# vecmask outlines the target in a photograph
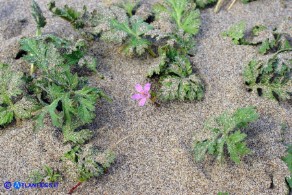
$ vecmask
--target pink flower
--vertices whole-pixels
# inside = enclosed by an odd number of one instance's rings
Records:
[[[151,97],[150,93],[149,93],[151,85],[150,83],[146,83],[144,87],[143,88],[140,84],[136,84],[135,88],[138,93],[133,95],[132,98],[134,100],[140,101],[139,102],[139,106],[144,106],[148,98],[149,99]]]

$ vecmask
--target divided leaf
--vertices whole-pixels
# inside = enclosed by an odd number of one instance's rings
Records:
[[[56,7],[55,1],[51,1],[48,5],[49,6],[49,10],[55,15],[60,17],[69,22],[77,29],[85,27],[84,26],[84,24],[82,20],[80,20],[82,13],[77,11],[73,8],[69,7],[70,6],[65,5],[63,9],[59,8]],[[85,13],[86,9],[84,6],[84,11]]]
[[[143,19],[137,16],[134,16],[130,18],[129,23],[123,22],[125,23],[120,23],[120,22],[116,20],[112,20],[112,27],[118,31],[122,31],[122,32],[127,34],[127,37],[124,38],[125,46],[123,46],[123,50],[127,55],[131,55],[135,53],[139,55],[143,54],[150,46],[151,42],[144,38],[143,37],[144,34],[153,29],[153,27],[147,23],[143,21]]]
[[[101,152],[99,150],[95,149],[91,146],[86,145],[84,149],[75,146],[71,150],[66,153],[64,157],[72,161],[76,166],[78,170],[79,179],[80,183],[88,180],[94,177],[98,177],[105,173],[110,166],[114,163],[115,159],[115,155],[112,151],[108,150]]]
[[[0,64],[0,83],[1,87],[0,96],[0,126],[6,125],[10,123],[15,119],[17,120],[22,119],[29,118],[32,116],[32,112],[38,109],[37,103],[31,98],[23,97],[24,93],[23,88],[24,90],[24,82],[22,79],[23,75],[22,73],[13,71],[9,65],[5,64]]]
[[[223,36],[231,38],[233,43],[237,45],[244,45],[248,44],[244,37],[245,35],[246,23],[242,21],[230,27],[227,31],[223,32]]]
[[[32,11],[32,15],[37,25],[37,29],[39,30],[44,27],[45,27],[46,23],[46,18],[44,16],[42,11],[39,6],[36,2],[35,0],[32,0],[32,4],[31,7]],[[40,35],[40,32],[38,32],[37,35]]]
[[[240,163],[240,158],[245,155],[250,153],[250,149],[248,149],[245,142],[246,134],[241,133],[240,129],[247,126],[248,124],[257,120],[258,119],[258,115],[253,107],[238,108],[233,114],[227,113],[222,113],[219,117],[213,118],[207,123],[205,128],[210,130],[212,132],[212,136],[208,139],[201,141],[196,141],[194,145],[194,153],[196,161],[203,161],[207,152],[212,155],[215,155],[218,161],[222,162],[224,159],[224,155],[225,147],[228,152],[231,160],[235,162],[236,164]]]
[[[209,6],[214,4],[218,1],[216,0],[195,0],[196,5],[201,9],[206,8],[204,7]]]
[[[265,64],[261,61],[255,61],[253,60],[245,67],[243,75],[245,84],[247,85],[248,90],[256,92],[259,96],[263,96],[267,98],[279,101],[284,101],[291,98],[292,89],[291,74],[291,70],[290,65],[283,63],[277,56],[268,60],[267,64]]]
[[[166,0],[161,4],[157,4],[154,6],[154,10],[160,19],[159,15],[163,13],[167,13],[171,18],[173,21],[177,26],[177,30],[182,30],[186,33],[188,33],[192,35],[196,35],[199,31],[199,30],[201,23],[200,17],[200,13],[199,11],[195,9],[195,4],[188,0]]]

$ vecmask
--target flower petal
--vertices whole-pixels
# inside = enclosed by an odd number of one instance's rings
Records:
[[[133,96],[132,94],[132,99],[135,100],[139,100],[144,97],[140,94],[134,94]]]
[[[136,84],[135,87],[136,91],[141,93],[143,91],[143,87],[139,84]]]
[[[149,91],[151,87],[151,84],[150,83],[146,83],[144,87],[144,91],[146,92],[150,92]]]
[[[139,102],[139,106],[144,106],[146,102],[147,98],[142,98]]]

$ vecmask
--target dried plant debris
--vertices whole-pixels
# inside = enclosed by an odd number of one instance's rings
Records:
[[[237,109],[234,113],[229,113],[225,112],[218,117],[210,119],[205,125],[205,129],[210,130],[212,133],[211,137],[205,140],[201,141],[196,141],[194,144],[194,155],[196,161],[200,161],[204,160],[206,153],[216,156],[216,159],[221,163],[224,159],[224,151],[228,151],[231,160],[238,164],[240,162],[240,158],[245,155],[250,153],[250,149],[246,145],[245,141],[246,135],[240,131],[243,128],[247,127],[249,123],[256,121],[259,117],[254,107],[246,107]]]
[[[88,144],[83,147],[83,149],[79,146],[74,146],[71,150],[64,154],[63,160],[70,160],[74,165],[73,164],[74,169],[70,170],[74,172],[77,170],[78,179],[81,183],[82,182],[86,181],[94,177],[98,177],[107,172],[108,168],[114,163],[115,159],[115,155],[112,151],[108,150],[101,152],[97,149]]]
[[[10,123],[15,119],[18,121],[21,119],[26,119],[32,117],[34,111],[36,111],[39,107],[37,103],[33,98],[26,96],[25,91],[25,83],[23,79],[23,75],[21,72],[17,72],[13,71],[9,65],[5,64],[0,64],[0,82],[1,86],[0,99],[0,126],[4,126]]]
[[[249,62],[249,64],[245,67],[243,75],[245,84],[246,84],[248,91],[257,93],[260,96],[279,101],[284,101],[291,98],[292,92],[292,85],[291,76],[292,72],[291,71],[292,59],[285,60],[281,60],[277,54],[273,58],[269,59],[267,63],[260,61],[253,60]]]

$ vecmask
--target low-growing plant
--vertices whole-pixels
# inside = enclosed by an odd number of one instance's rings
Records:
[[[289,41],[289,39],[285,33],[280,33],[275,29],[271,30],[267,27],[263,25],[257,25],[253,27],[251,33],[246,33],[246,25],[243,21],[237,24],[236,24],[223,34],[225,36],[231,37],[233,42],[238,45],[247,45],[258,46],[258,52],[261,54],[268,54],[269,52],[274,53],[273,57],[272,57],[265,62],[261,60],[254,60],[250,61],[248,65],[244,69],[243,76],[245,84],[249,92],[254,92],[261,96],[265,97],[279,101],[284,101],[291,98],[292,91],[291,70],[292,59],[283,59],[279,54],[286,52],[292,52],[292,46]],[[246,34],[250,34],[250,37],[246,36]]]
[[[237,45],[244,45],[248,44],[244,37],[245,37],[246,23],[242,21],[230,27],[227,31],[223,32],[223,36],[231,38],[233,43]]]
[[[63,160],[69,160],[73,163],[73,167],[75,167],[71,171],[75,172],[77,169],[78,179],[78,183],[70,190],[69,194],[71,193],[79,186],[84,182],[94,177],[98,177],[106,173],[109,167],[114,163],[115,159],[116,158],[114,153],[110,150],[106,150],[102,152],[101,152],[93,147],[88,145],[86,145],[83,149],[79,146],[75,146],[70,150],[66,153],[64,155]]]
[[[250,149],[246,145],[245,141],[246,135],[240,131],[243,128],[247,127],[249,123],[256,121],[259,117],[254,107],[246,107],[237,109],[234,113],[229,113],[225,112],[218,117],[210,119],[205,125],[205,129],[211,130],[212,134],[211,137],[202,141],[195,141],[194,146],[194,155],[196,161],[200,161],[204,160],[206,153],[216,156],[216,159],[221,163],[224,159],[224,150],[228,151],[230,157],[236,164],[240,163],[240,158],[245,155],[250,153]]]
[[[23,73],[13,71],[9,65],[5,64],[0,64],[0,83],[1,87],[0,96],[0,126],[4,126],[10,123],[15,119],[18,123],[22,119],[27,119],[33,116],[35,111],[40,108],[39,107],[36,101],[25,93],[25,83],[23,79]]]
[[[94,39],[99,38],[106,41],[113,42],[118,44],[122,44],[121,50],[127,55],[131,56],[135,54],[142,55],[146,50],[152,55],[154,55],[150,48],[151,43],[145,35],[148,32],[154,28],[151,25],[147,23],[140,17],[132,14],[133,10],[138,5],[129,2],[125,2],[118,5],[120,6],[113,6],[109,8],[106,7],[101,4],[97,4],[97,9],[90,13],[84,6],[83,12],[79,12],[71,8],[66,5],[63,9],[56,7],[55,2],[50,2],[49,7],[50,11],[55,15],[60,17],[70,22],[75,28],[80,30],[84,37],[88,39]],[[73,18],[67,16],[71,13],[76,13]],[[77,22],[80,25],[76,25]]]
[[[286,181],[288,185],[290,193],[292,190],[292,145],[290,145],[289,147],[288,145],[287,154],[287,155],[281,159],[287,164],[287,165],[290,172],[290,177],[288,177],[287,176]]]
[[[240,22],[230,27],[227,31],[223,32],[223,36],[231,38],[233,43],[237,45],[245,45],[258,46],[258,52],[261,54],[266,54],[270,52],[274,53],[277,52],[291,49],[292,45],[290,44],[288,39],[289,39],[285,33],[281,33],[277,32],[277,29],[270,29],[267,27],[263,25],[257,25],[253,27],[251,33],[246,32],[246,23],[243,21]],[[251,34],[248,37],[247,34]]]
[[[154,98],[162,101],[179,100],[202,100],[204,92],[203,82],[194,72],[188,56],[194,54],[194,48],[195,44],[194,37],[198,32],[201,24],[199,11],[195,8],[195,4],[190,0],[166,0],[153,6],[153,11],[155,15],[155,21],[149,22],[138,15],[133,10],[137,9],[140,4],[126,2],[122,3],[117,6],[106,7],[98,3],[96,10],[90,13],[84,7],[83,12],[73,11],[79,13],[77,17],[73,20],[68,20],[74,25],[74,21],[83,21],[84,26],[74,27],[80,30],[83,35],[91,40],[99,39],[122,44],[122,50],[128,55],[136,54],[141,55],[146,51],[154,57],[158,54],[161,61],[154,68],[149,71],[148,77],[153,79],[155,83],[158,77],[158,91],[153,91]],[[56,8],[55,3],[51,2],[49,7],[53,14],[62,17],[69,14],[58,14],[68,12],[69,7],[60,8]],[[170,30],[166,30],[163,25],[171,26]]]
[[[280,101],[286,100],[291,98],[292,90],[292,85],[291,76],[292,72],[290,67],[292,63],[285,64],[290,61],[283,62],[276,56],[268,60],[266,64],[262,61],[258,61],[254,60],[250,61],[248,65],[245,67],[243,75],[245,84],[246,84],[248,91],[257,93],[260,96],[275,100]]]
[[[160,52],[165,52],[161,56],[161,60],[159,64],[155,67],[150,70],[148,74],[149,77],[154,77],[157,75],[160,77],[159,81],[161,86],[159,90],[156,95],[159,99],[163,101],[180,100],[199,100],[203,99],[204,95],[204,86],[200,78],[195,74],[193,72],[192,66],[188,58],[177,53],[176,49],[165,50]]]
[[[46,165],[45,165],[42,170],[36,170],[31,173],[29,177],[32,182],[35,183],[39,183],[43,181],[54,182],[60,181],[61,179],[61,175],[58,171],[52,170],[54,169],[50,167]]]

